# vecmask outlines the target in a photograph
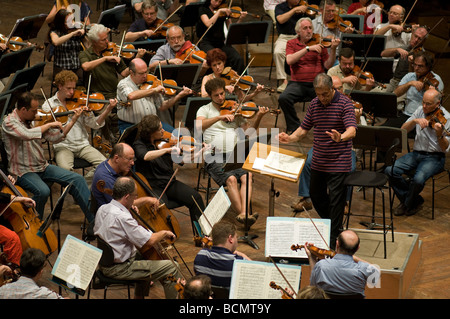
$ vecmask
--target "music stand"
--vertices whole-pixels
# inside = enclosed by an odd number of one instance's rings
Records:
[[[27,84],[26,90],[31,91],[39,78],[47,62],[42,62],[28,68],[20,70],[16,72],[11,80],[9,81],[4,90],[11,90],[25,83]]]
[[[382,52],[385,47],[385,43],[386,39],[384,35],[360,34],[351,34],[343,33],[341,38],[342,42],[342,48],[347,47],[351,47],[355,52],[355,57],[380,57]],[[345,41],[349,41],[348,43],[344,43]],[[368,51],[370,45],[370,50]]]
[[[195,35],[195,32],[193,32],[193,27],[195,26],[199,19],[199,8],[204,5],[205,1],[199,1],[201,2],[192,3],[184,7],[184,11],[181,16],[179,26],[184,29],[187,27],[191,27],[191,29],[192,39]]]
[[[367,62],[365,70],[371,72],[376,80],[377,81],[383,83],[389,83],[391,78],[393,77],[393,68],[394,58],[383,58],[369,57],[365,59],[362,57],[355,57],[355,65],[363,65]]]
[[[204,105],[208,104],[211,100],[209,97],[188,97],[183,115],[182,121],[184,124],[184,126],[190,130],[192,135],[194,132],[194,127],[196,116],[198,109]]]
[[[245,48],[246,64],[248,64],[250,56],[248,46],[248,44],[253,43],[255,44],[260,43],[266,43],[268,40],[269,34],[272,27],[272,21],[255,21],[257,22],[234,23],[230,25],[225,43],[225,45],[230,46],[230,47],[237,44],[245,44]]]
[[[364,16],[359,15],[341,14],[340,16],[343,20],[350,21],[355,29],[356,29],[361,32],[363,32],[364,26]]]
[[[351,92],[351,98],[356,101],[361,103],[365,112],[368,113],[373,114],[374,118],[377,117],[391,118],[398,117],[397,104],[397,96],[393,93],[380,92],[364,91],[355,90]]]
[[[28,40],[36,38],[41,28],[45,21],[47,14],[41,14],[37,15],[26,17],[16,20],[16,23],[11,34],[11,37],[16,36],[20,37],[24,40]]]
[[[201,70],[202,65],[203,64],[199,63],[194,64],[169,65],[161,65],[161,72],[158,65],[154,70],[154,74],[159,80],[169,79],[175,80],[178,86],[180,87],[184,86],[188,87],[192,87],[197,81]],[[161,73],[163,78],[161,79]]]
[[[34,47],[25,47],[20,50],[1,55],[0,60],[0,79],[8,77],[12,74],[16,72],[25,68],[30,58],[33,51],[34,51]]]
[[[147,40],[132,42],[131,44],[137,49],[142,48],[148,51],[152,51],[156,53],[156,52],[160,46],[164,45],[166,43],[166,39],[157,39],[153,40]],[[152,56],[148,54],[146,54],[143,59],[146,63],[148,65],[150,61]]]
[[[119,25],[121,21],[126,10],[126,4],[122,4],[124,5],[119,5],[101,12],[97,23],[103,25],[108,28],[112,30],[118,30]],[[110,32],[110,37],[112,37],[111,33]]]

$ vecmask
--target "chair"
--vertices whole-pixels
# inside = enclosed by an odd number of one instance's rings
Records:
[[[213,300],[214,299],[229,299],[229,297],[230,289],[226,287],[216,286],[212,285],[211,288],[211,289],[214,294]]]
[[[375,225],[375,212],[376,190],[380,190],[382,197],[382,209],[384,250],[384,258],[387,258],[386,239],[386,235],[390,227],[392,234],[392,242],[394,242],[394,227],[392,209],[392,201],[389,200],[390,214],[390,224],[386,228],[385,205],[384,190],[389,181],[388,176],[383,172],[364,170],[360,171],[356,171],[349,174],[344,181],[344,185],[352,189],[349,202],[349,207],[346,224],[346,228],[348,229],[350,216],[351,216],[351,208],[353,191],[353,187],[373,188],[372,209],[372,222],[370,225]],[[400,138],[394,138],[391,143],[391,145],[386,154],[386,160],[385,165],[394,167],[396,156],[396,152],[400,143]],[[391,192],[389,186],[389,199],[391,198]],[[364,215],[354,215],[355,216],[366,216]]]
[[[365,299],[365,296],[361,294],[357,293],[353,294],[349,293],[350,294],[338,293],[327,291],[325,291],[325,292],[330,299]]]
[[[128,294],[128,299],[131,299],[130,286],[135,284],[139,280],[124,280],[111,278],[104,275],[100,269],[97,269],[95,272],[90,285],[88,289],[88,300],[89,298],[91,289],[104,289],[104,299],[106,299],[107,293],[108,288],[114,285],[127,286]],[[101,266],[106,267],[110,266],[114,264],[114,253],[110,245],[104,241],[104,240],[97,236],[97,247],[103,251],[99,264]]]

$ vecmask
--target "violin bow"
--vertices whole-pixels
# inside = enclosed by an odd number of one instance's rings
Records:
[[[276,268],[277,270],[288,285],[289,287],[292,291],[295,296],[297,296],[297,294],[295,290],[285,276],[281,270],[270,255],[269,254],[269,258]]]
[[[205,214],[198,204],[193,195],[192,198],[194,202],[198,208],[199,210],[202,214],[205,219],[211,228],[211,230],[213,226],[206,216]]]
[[[405,18],[404,18],[402,23],[401,24],[402,28],[403,27],[412,11],[416,4],[418,0],[415,0],[415,1],[412,6]]]
[[[233,89],[233,91],[235,87],[243,76],[247,70],[254,59],[256,57],[252,57],[252,58],[246,67],[241,74],[236,82],[232,85]]]
[[[197,48],[198,46],[198,45],[206,34],[214,24],[211,24],[204,33],[199,39],[195,45]],[[187,55],[183,61],[182,64],[185,63],[186,60],[193,54],[193,50],[191,50]]]
[[[125,30],[122,37],[121,43],[119,47],[118,55],[119,59],[122,51],[122,49],[126,33]]]
[[[327,247],[328,250],[331,250],[329,246],[325,240],[323,236],[314,222],[310,216],[308,212],[304,206],[303,208],[307,215],[309,219],[313,225],[320,236]]]
[[[159,25],[155,28],[154,33],[156,33],[158,29],[159,30],[174,14],[182,7],[184,6],[182,5],[181,5],[173,12]]]
[[[42,86],[40,89],[43,96],[45,100],[49,106],[50,110],[50,112],[54,121],[57,122],[57,120],[52,108],[52,106],[50,102],[47,98],[42,88]],[[61,129],[58,130],[62,133],[63,133],[63,130]]]
[[[161,199],[171,182],[177,173],[179,169],[178,167],[177,167],[170,179],[162,193],[160,195],[158,199],[158,201],[161,200]]]

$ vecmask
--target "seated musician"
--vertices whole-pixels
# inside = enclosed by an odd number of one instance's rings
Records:
[[[125,36],[125,42],[132,42],[145,40],[149,38],[159,38],[163,37],[153,31],[162,22],[157,16],[159,9],[155,0],[146,0],[141,3],[142,10],[141,8],[142,17],[133,22],[130,26]]]
[[[300,18],[296,25],[297,38],[288,41],[286,48],[286,61],[291,70],[291,78],[285,90],[280,94],[278,102],[284,114],[287,132],[293,132],[301,125],[294,104],[301,101],[314,98],[316,95],[313,86],[313,81],[316,75],[332,67],[336,59],[336,49],[340,42],[340,39],[333,39],[331,43],[331,54],[320,43],[312,45],[308,44],[312,37],[314,32],[311,19],[309,18]]]
[[[305,250],[308,256],[311,268],[310,285],[319,287],[326,292],[338,294],[358,294],[364,297],[366,283],[375,287],[380,279],[380,269],[356,256],[355,255],[359,248],[360,242],[359,236],[352,230],[346,230],[341,232],[336,240],[336,255],[332,258],[328,258],[317,261],[308,248],[308,243],[305,244]]]
[[[212,157],[205,159],[206,165],[206,169],[211,175],[214,181],[220,186],[227,186],[228,190],[228,195],[231,202],[231,206],[237,214],[236,218],[240,223],[245,223],[246,213],[246,182],[247,172],[241,168],[225,172],[222,170],[222,166],[226,159],[233,151],[238,138],[238,132],[235,130],[241,127],[248,136],[249,131],[245,132],[250,126],[246,119],[239,115],[225,114],[220,114],[220,107],[226,102],[225,95],[225,83],[223,79],[219,78],[209,80],[205,85],[205,88],[212,101],[202,107],[197,111],[196,124],[196,128],[197,132],[203,132],[203,141],[220,150],[220,153],[216,151]],[[264,115],[268,113],[269,109],[261,106],[251,127],[256,131]],[[254,213],[249,216],[247,225],[251,225],[255,223],[258,215]],[[252,174],[248,173],[250,179],[248,192],[249,194],[248,202],[250,204],[252,183]],[[238,183],[242,186],[239,192]]]
[[[428,89],[423,96],[422,107],[418,108],[401,127],[409,132],[415,129],[416,133],[413,151],[404,155],[396,160],[393,170],[391,166],[385,168],[385,172],[390,178],[390,183],[400,203],[393,213],[397,216],[402,215],[412,216],[421,209],[424,199],[420,194],[424,187],[425,182],[431,177],[444,169],[446,155],[450,149],[450,139],[449,135],[450,125],[450,114],[441,104],[442,98],[442,94],[438,91],[434,89]],[[412,177],[407,181],[404,176],[413,173]],[[442,115],[432,115],[438,112],[442,112]]]
[[[173,168],[174,158],[177,164],[184,165],[183,159],[178,157],[180,150],[180,146],[176,146],[158,149],[158,144],[162,142],[164,129],[157,115],[147,115],[139,122],[138,129],[139,135],[133,146],[136,156],[136,171],[142,174],[149,182],[154,192],[159,196],[164,192],[161,201],[167,203],[168,200],[177,202],[179,204],[188,207],[191,219],[194,235],[198,233],[195,229],[193,222],[198,220],[201,216],[205,208],[203,200],[199,193],[193,188],[176,179],[175,172]],[[182,154],[180,155],[194,156],[194,152],[191,154]],[[197,149],[195,152],[202,151]],[[191,158],[187,158],[192,162]]]
[[[89,134],[86,128],[97,129],[101,128],[105,124],[105,119],[111,111],[117,104],[117,99],[110,99],[108,104],[104,106],[105,110],[100,115],[96,116],[84,105],[80,106],[84,111],[67,134],[64,140],[53,145],[55,154],[55,160],[57,165],[67,170],[72,171],[75,157],[83,159],[89,162],[94,167],[84,176],[87,181],[91,181],[95,168],[106,159],[102,153],[91,145],[89,141]],[[54,82],[58,89],[55,95],[43,104],[42,108],[44,112],[50,113],[50,104],[55,113],[58,107],[62,107],[61,112],[65,112],[70,111],[66,103],[71,99],[75,91],[76,85],[78,78],[74,72],[68,70],[64,70],[56,75]],[[70,119],[67,123],[70,123]]]
[[[16,107],[4,120],[2,124],[2,138],[7,152],[9,165],[8,171],[16,180],[17,185],[33,194],[33,199],[36,203],[36,210],[40,219],[43,219],[45,206],[51,191],[47,183],[55,182],[64,187],[72,183],[69,192],[80,207],[91,226],[95,217],[90,213],[89,189],[85,180],[80,174],[64,169],[58,166],[49,164],[45,157],[42,141],[42,137],[51,143],[57,143],[65,137],[81,114],[81,109],[74,110],[74,114],[70,123],[63,127],[61,123],[56,121],[47,123],[37,127],[33,126],[32,122],[35,118],[39,107],[39,102],[37,96],[29,92],[25,92],[19,96]]]
[[[122,58],[120,57],[103,54],[108,47],[109,42],[108,37],[110,30],[101,24],[93,24],[86,37],[91,41],[91,47],[81,52],[79,58],[84,72],[88,72],[92,77],[91,81],[90,92],[98,92],[103,94],[106,99],[111,99],[116,97],[117,87],[119,80],[119,75],[126,78],[129,74],[129,70]],[[117,139],[116,134],[118,133],[117,124],[117,117],[115,111],[107,117],[106,122],[102,130],[102,134],[104,138],[114,144]],[[145,53],[145,49],[139,49],[135,57],[142,57]]]
[[[230,288],[234,260],[251,260],[248,256],[241,252],[237,251],[238,241],[237,233],[235,225],[225,221],[221,221],[213,225],[211,233],[213,244],[212,248],[204,248],[198,252],[194,260],[194,271],[196,275],[205,275],[210,276],[212,285],[226,288]]]
[[[185,41],[185,32],[181,27],[177,26],[171,26],[167,31],[166,39],[167,43],[159,47],[155,55],[151,59],[149,65],[149,70],[152,71],[156,69],[156,73],[159,64],[164,65],[178,65],[183,63],[183,60],[177,57],[178,55],[183,53],[192,46],[194,46],[195,50],[200,50],[189,41]],[[203,64],[203,72],[205,72],[207,68],[205,61],[197,61]]]
[[[210,50],[214,48],[221,48],[227,55],[229,64],[232,68],[234,70],[240,74],[244,71],[245,67],[244,62],[238,51],[233,47],[225,44],[225,35],[224,28],[230,26],[232,20],[227,18],[231,13],[230,9],[226,8],[220,8],[224,0],[206,0],[204,6],[199,7],[199,14],[200,18],[196,25],[196,33],[198,38],[203,37],[201,42],[198,45],[201,50],[207,53]],[[240,23],[247,14],[247,12],[243,11],[236,23]]]
[[[413,56],[413,61],[412,63],[413,71],[406,74],[400,81],[394,92],[399,98],[405,94],[404,110],[402,110],[397,118],[390,118],[383,124],[384,126],[399,127],[419,108],[422,106],[422,100],[426,88],[432,86],[441,92],[443,92],[444,84],[440,76],[431,70],[434,64],[434,55],[427,51],[418,51]],[[427,75],[434,78],[431,82],[424,79]],[[437,88],[436,86],[432,84],[437,84]]]
[[[96,167],[91,188],[91,191],[96,203],[97,207],[101,206],[108,203],[112,200],[112,196],[99,187],[99,182],[104,182],[104,189],[112,189],[117,178],[129,175],[132,168],[135,162],[135,153],[132,147],[125,143],[118,143],[113,146],[109,159],[106,160]],[[149,196],[143,196],[136,199],[134,204],[138,207],[145,205],[151,205],[157,207],[159,206],[159,202],[156,198]]]
[[[223,73],[227,60],[227,56],[225,52],[220,49],[216,48],[209,51],[206,56],[206,62],[208,66],[212,69],[212,73],[207,75],[203,77],[202,81],[201,90],[202,97],[207,97],[208,95],[205,88],[205,84],[210,80],[216,78],[221,78],[224,76],[230,76]],[[256,88],[253,92],[246,95],[243,90],[241,90],[238,84],[231,83],[228,85],[226,85],[226,92],[230,94],[235,94],[239,102],[243,101],[244,102],[251,100],[264,89],[264,86],[260,84],[256,84]],[[238,77],[242,74],[238,74],[237,77]]]
[[[130,74],[119,82],[117,88],[117,98],[123,102],[131,102],[131,106],[120,106],[117,111],[119,128],[119,132],[122,133],[128,127],[140,122],[144,116],[151,114],[159,115],[163,122],[165,130],[170,132],[174,129],[170,124],[172,121],[171,116],[168,110],[173,107],[184,97],[192,93],[191,89],[184,87],[174,96],[166,100],[164,94],[165,90],[163,85],[156,85],[152,88],[152,83],[147,83],[147,79],[148,71],[146,63],[140,58],[135,58],[129,63]],[[146,83],[150,85],[148,89],[141,89],[141,86]]]
[[[375,29],[374,34],[377,35],[384,35],[386,39],[385,45],[385,49],[401,47],[408,45],[411,38],[411,32],[403,32],[404,28],[402,24],[405,17],[405,9],[400,5],[396,4],[391,6],[388,12],[388,22],[379,24]]]
[[[355,67],[355,53],[353,49],[347,47],[341,49],[338,58],[339,64],[333,67],[328,70],[327,74],[331,76],[336,76],[340,78],[343,84],[344,94],[346,90],[359,90],[370,91],[374,86],[375,82],[373,77],[367,78],[364,85],[360,83],[358,75],[359,74],[354,71]]]
[[[75,16],[75,21],[79,21],[88,25],[90,24],[90,20],[89,16],[91,11],[89,4],[85,1],[71,0],[56,0],[51,10],[47,16],[45,22],[50,25],[54,20],[57,12],[62,9],[67,9],[69,5],[73,5],[74,4],[78,5],[79,9],[79,13],[75,10],[74,14],[79,14],[80,17]]]
[[[152,2],[154,2],[156,6],[157,12],[157,18],[161,20],[164,20],[181,5],[179,0],[131,0],[131,3],[134,9],[139,14],[143,14],[145,3]],[[186,6],[190,3],[186,2]]]
[[[398,86],[400,81],[410,70],[414,52],[424,51],[422,47],[428,36],[428,30],[424,27],[416,27],[411,33],[409,41],[404,45],[398,45],[393,47],[387,48],[381,52],[381,57],[392,57],[397,60],[394,71],[393,77],[387,87],[387,92],[393,92]]]
[[[368,12],[368,7],[372,8],[372,10],[379,10],[379,15],[380,15],[379,19],[380,23],[382,18],[381,10],[378,5],[375,5],[371,7],[372,1],[373,0],[360,0],[353,3],[348,7],[347,12],[348,14],[355,15],[363,15],[364,17],[364,26],[363,33],[366,34],[373,34],[374,30],[373,26],[369,24],[376,19],[372,19],[372,15],[376,13],[377,12]]]
[[[145,258],[145,252],[166,239],[174,239],[175,235],[171,231],[163,230],[153,232],[140,225],[130,212],[132,209],[136,210],[134,203],[137,196],[137,187],[135,181],[128,177],[119,177],[115,182],[112,191],[112,201],[100,207],[96,213],[94,233],[112,247],[114,254],[114,263],[110,266],[99,266],[106,277],[124,280],[139,280],[135,287],[135,299],[144,299],[149,293],[151,280],[159,280],[163,286],[166,299],[175,299],[178,293],[174,287],[176,283],[169,280],[167,276],[172,275],[178,279],[181,275],[178,270],[178,264],[169,260],[149,260]]]

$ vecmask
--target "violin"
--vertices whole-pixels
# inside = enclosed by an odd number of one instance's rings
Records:
[[[152,24],[155,25],[147,29],[152,31],[155,33],[151,36],[166,37],[168,29],[175,25],[172,23],[168,23],[160,19],[156,19],[154,23]]]
[[[5,43],[10,51],[17,51],[21,49],[25,46],[29,46],[29,43],[26,42],[21,39],[23,38],[17,37],[13,37],[8,40],[3,34],[0,34],[0,43]],[[35,48],[36,51],[40,51],[44,49],[44,46],[35,44],[32,44]]]
[[[242,90],[247,90],[251,88],[252,87],[256,88],[258,86],[257,85],[254,81],[253,77],[248,75],[240,77],[236,71],[235,71],[230,67],[225,67],[221,74],[221,78],[223,78],[227,86],[228,85],[235,85],[235,84]],[[275,93],[276,89],[268,87],[264,87],[264,91],[271,93]]]
[[[203,247],[209,249],[213,246],[213,244],[212,240],[205,236],[194,236],[193,238],[195,245],[195,246],[199,247]]]
[[[194,46],[190,41],[186,41],[182,48],[177,52],[176,53],[175,57],[179,59],[184,61],[183,63],[187,62],[193,64],[202,63],[204,62],[206,58],[206,54],[205,52],[200,50],[196,50]]]
[[[430,71],[425,75],[418,79],[420,82],[424,83],[423,90],[425,91],[429,89],[431,85],[437,89],[439,85],[439,81],[435,78],[434,74]]]
[[[307,248],[311,253],[314,256],[319,259],[331,258],[335,256],[336,252],[332,250],[329,250],[318,248],[311,244],[308,244]],[[295,245],[294,243],[291,247],[291,250],[296,251],[305,248],[305,246],[303,245]]]
[[[43,125],[54,121],[54,119],[50,111],[46,112],[42,109],[38,109],[38,112],[34,120],[34,125],[35,127]],[[64,111],[64,109],[62,106],[58,106],[54,111],[54,115],[63,125],[67,123],[68,119],[68,115],[72,114],[75,112],[73,111]]]
[[[19,236],[22,246],[23,251],[29,248],[36,248],[41,250],[44,254],[48,256],[58,248],[58,241],[53,231],[49,228],[39,236],[38,233],[43,222],[39,218],[37,213],[33,207],[28,207],[18,202],[12,202],[4,212],[3,215],[9,222],[14,230]],[[18,186],[15,186],[7,177],[0,168],[0,176],[3,180],[5,184],[1,191],[2,192],[17,196],[27,196],[27,193],[23,189]]]
[[[161,82],[162,81],[158,79],[158,77],[152,74],[147,74],[147,78],[145,82],[141,84],[140,89],[142,90],[146,90],[152,88],[154,88],[161,85],[163,86],[165,90],[165,94],[171,96],[175,95],[178,92],[183,90],[183,88],[178,86],[175,80],[167,79]],[[199,93],[193,91],[193,95],[199,95]]]
[[[352,22],[348,20],[343,20],[337,13],[334,18],[329,22],[326,24],[327,28],[333,30],[337,28],[339,29],[339,31],[343,32],[348,28],[353,28],[353,26]],[[360,33],[360,31],[356,30],[358,33]]]
[[[367,71],[362,72],[360,67],[356,65],[355,65],[352,71],[352,74],[357,76],[358,77],[358,81],[361,85],[365,85],[366,84],[366,80],[372,78],[373,80],[373,74]],[[375,81],[375,84],[383,88],[386,88],[386,85],[380,82]]]
[[[173,274],[169,274],[166,278],[166,280],[173,282],[175,282],[175,288],[179,294],[179,299],[184,299],[184,286],[182,283],[178,282],[178,280]]]
[[[106,100],[102,93],[92,93],[88,96],[82,91],[78,89],[74,91],[72,98],[66,99],[66,107],[69,111],[86,105],[88,99],[88,107],[91,111],[95,111],[97,112],[102,110],[105,104],[109,104],[109,100]],[[119,105],[126,107],[130,107],[132,103],[128,102],[120,102],[119,100]]]
[[[98,135],[93,138],[93,146],[101,151],[103,151],[108,154],[110,154],[112,151],[112,147],[110,144],[102,142],[102,137]]]
[[[232,100],[226,100],[220,107],[220,115],[240,115],[246,118],[251,118],[260,110],[254,102],[246,102],[241,105],[237,102]],[[269,111],[272,114],[280,114],[281,110],[277,109],[273,109]]]
[[[120,57],[122,57],[126,59],[132,59],[134,55],[134,54],[138,52],[138,49],[135,49],[134,45],[130,43],[126,44],[121,47],[115,43],[114,42],[110,42],[109,41],[108,46],[105,50],[102,51],[102,56],[118,56],[119,54],[119,49],[120,51]],[[146,50],[146,54],[153,55],[157,54],[156,53],[156,52],[150,50]]]
[[[157,141],[156,146],[159,149],[166,149],[178,145],[182,152],[187,152],[192,153],[195,149],[197,147],[203,147],[202,143],[197,143],[193,137],[189,136],[180,136],[179,138],[175,137],[172,133],[165,131],[164,130],[162,139]]]
[[[274,289],[282,291],[282,299],[294,299],[292,295],[290,294],[284,289],[282,287],[278,285],[273,281],[272,280],[269,284],[269,286],[273,289]]]
[[[438,107],[435,110],[427,114],[425,118],[429,121],[428,125],[431,129],[432,128],[434,124],[441,124],[443,127],[447,122],[447,120],[442,110]],[[447,129],[443,128],[443,132],[446,136],[450,136],[450,132]]]
[[[331,43],[334,38],[335,37],[330,36],[326,37],[322,37],[320,34],[314,33],[311,38],[307,43],[308,46],[317,44],[321,44],[324,46],[323,47],[327,48],[331,47]],[[341,40],[341,42],[346,44],[351,45],[353,44],[351,40]]]
[[[231,18],[238,19],[240,18],[243,11],[239,6],[233,6],[229,8],[226,4],[222,4],[219,8],[228,8],[230,9],[231,12],[229,16]],[[261,18],[260,17],[260,15],[255,14],[247,12],[247,15],[252,16],[257,19]],[[226,17],[227,15],[226,13],[222,12],[220,13],[220,17]],[[215,13],[219,10],[215,10],[214,13]]]
[[[0,282],[6,283],[13,282],[17,281],[20,276],[21,276],[20,271],[20,266],[14,263],[9,260],[5,253],[1,253],[0,256],[0,265],[4,265],[9,267],[12,273],[8,276],[4,276],[4,278],[0,278]]]

